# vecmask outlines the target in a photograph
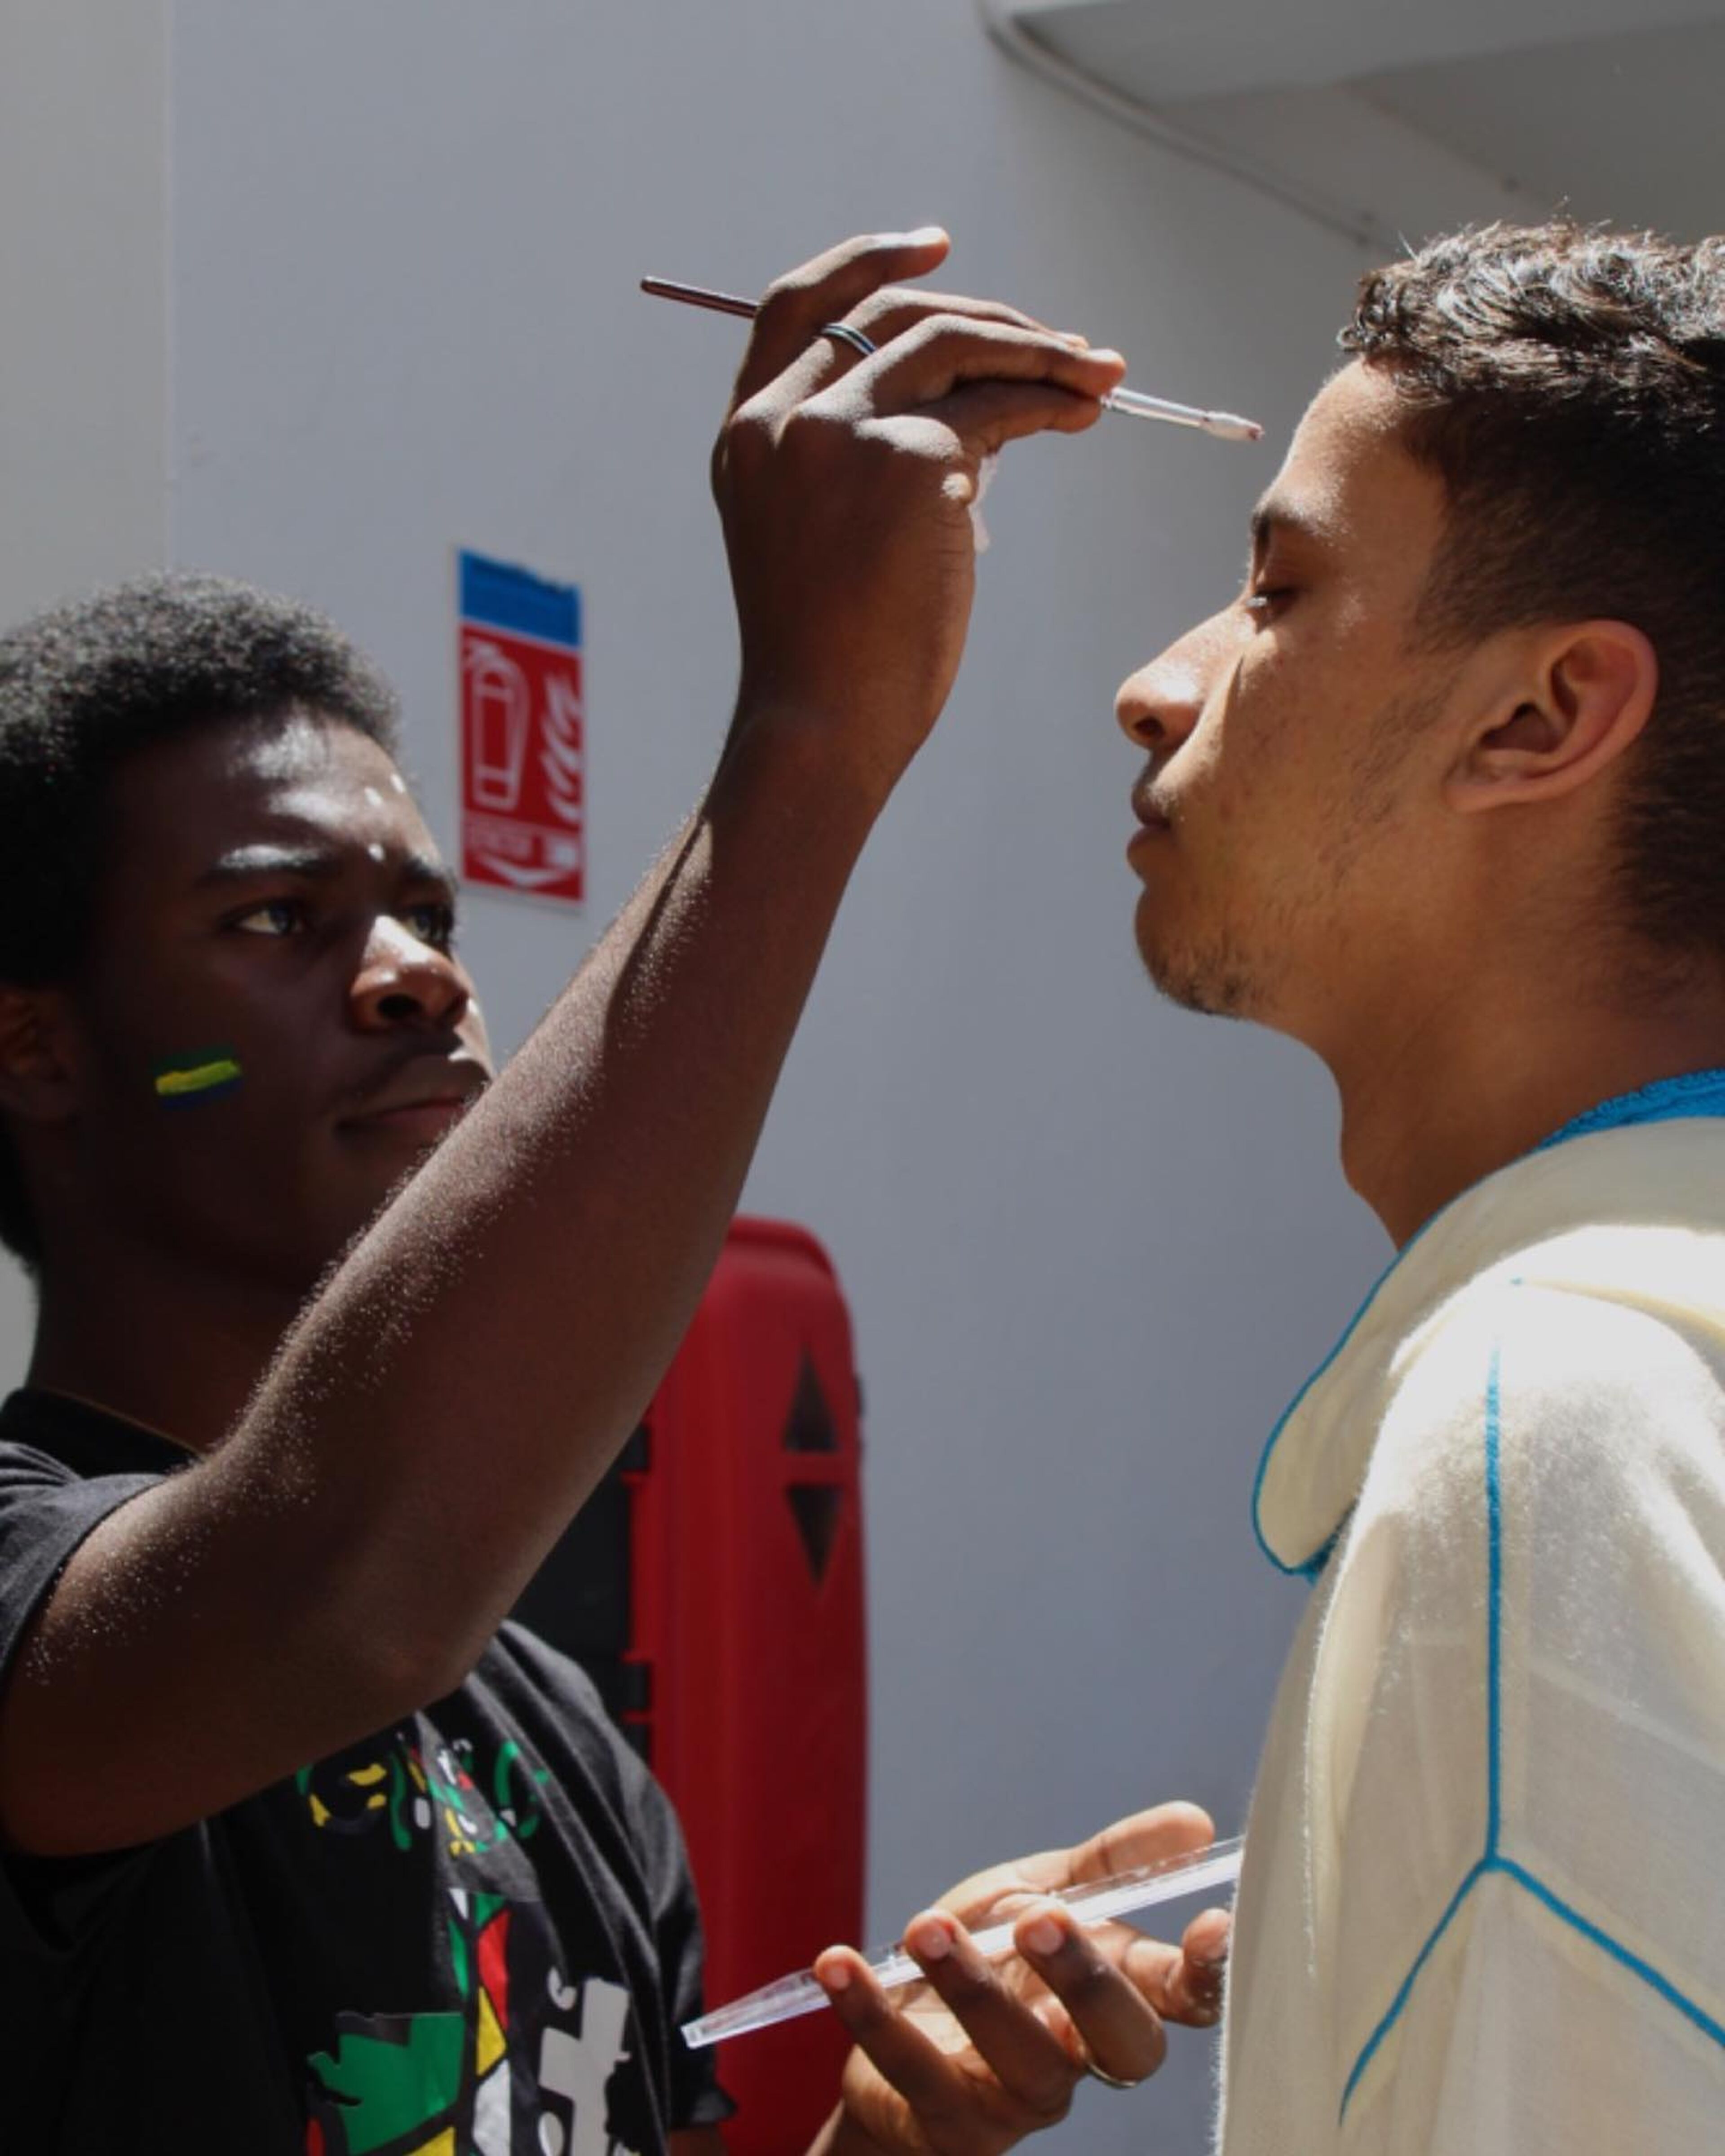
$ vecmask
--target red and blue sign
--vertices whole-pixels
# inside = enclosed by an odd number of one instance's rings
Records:
[[[521,567],[462,551],[459,556],[462,876],[467,881],[578,904],[585,896],[585,752],[581,599],[578,587],[549,582]]]

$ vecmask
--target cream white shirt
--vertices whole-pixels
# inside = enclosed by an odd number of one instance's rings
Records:
[[[1249,1824],[1226,2015],[1220,2156],[1692,2156],[1725,2148],[1725,1079],[1655,1087],[1617,1113],[1691,1116],[1570,1135],[1464,1194],[1406,1248],[1271,1440],[1255,1498],[1259,1536],[1276,1563],[1317,1578],[1275,1704]]]

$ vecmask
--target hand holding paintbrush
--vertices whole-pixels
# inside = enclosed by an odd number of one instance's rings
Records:
[[[1014,440],[1039,433],[1080,433],[1096,423],[1125,372],[1120,355],[1054,332],[1009,307],[904,289],[945,257],[946,234],[934,231],[852,240],[780,280],[760,301],[714,460],[714,485],[726,528],[742,644],[741,733],[789,726],[851,764],[852,795],[878,808],[944,705],[963,648],[976,572],[970,514],[986,462]]]
[[[1263,430],[1260,423],[1232,413],[1190,406],[1131,389],[1122,385],[1101,399],[1105,410],[1198,429],[1220,439],[1248,441],[1260,439]],[[743,297],[654,276],[644,276],[639,282],[643,293],[739,318],[752,320],[758,311],[758,303]],[[824,325],[821,334],[843,341],[866,357],[878,348],[870,334],[846,322]]]

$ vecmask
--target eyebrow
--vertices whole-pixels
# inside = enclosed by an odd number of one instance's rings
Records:
[[[1276,533],[1282,532],[1296,537],[1321,542],[1328,536],[1322,521],[1281,497],[1270,494],[1260,500],[1251,512],[1250,521],[1250,540],[1255,556]]]
[[[344,852],[327,847],[259,844],[234,849],[205,868],[195,880],[200,891],[247,882],[273,875],[284,875],[315,881],[333,881],[349,863]],[[458,882],[451,869],[430,857],[416,852],[407,856],[402,865],[408,881],[436,887],[452,905],[458,896]]]

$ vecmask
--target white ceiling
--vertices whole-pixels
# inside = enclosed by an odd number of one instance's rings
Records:
[[[1564,206],[1578,215],[1693,236],[1725,228],[1725,0],[983,0],[984,12],[1065,63],[1195,139],[1358,222],[1409,234],[1462,216],[1539,214]],[[1480,185],[1460,184],[1464,162]]]

